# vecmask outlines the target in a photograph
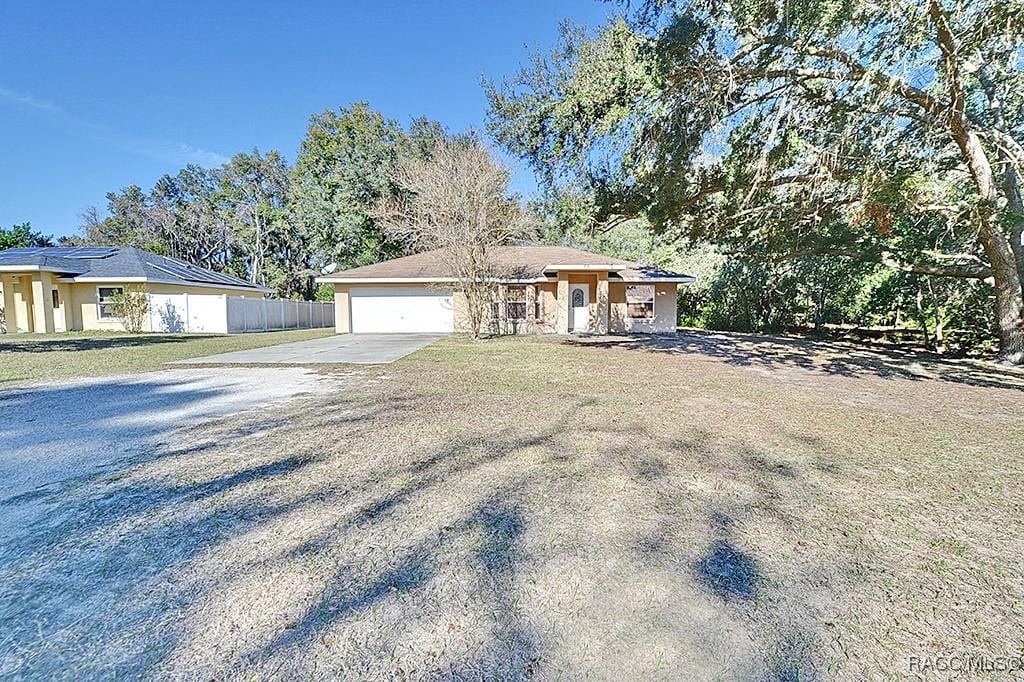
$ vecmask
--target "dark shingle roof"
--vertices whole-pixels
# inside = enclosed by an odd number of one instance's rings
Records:
[[[561,269],[573,269],[573,265],[583,269],[600,269],[605,265],[609,271],[620,273],[621,279],[651,279],[655,278],[687,280],[688,276],[655,268],[649,268],[640,264],[582,250],[557,246],[502,246],[491,249],[491,259],[497,270],[499,277],[506,279],[544,279]],[[430,251],[330,274],[320,278],[324,281],[338,281],[368,279],[396,280],[409,279],[451,279],[452,276],[441,251]]]
[[[0,252],[0,266],[7,265],[31,267],[81,279],[105,278],[110,279],[129,279],[143,278],[147,281],[172,284],[193,285],[200,284],[265,291],[270,290],[239,278],[205,269],[178,259],[170,258],[132,247],[43,247],[39,248],[15,248]]]
[[[89,267],[80,260],[36,253],[26,253],[21,249],[11,249],[0,252],[0,266],[12,266],[29,267],[40,270],[69,275],[77,275],[86,271]]]

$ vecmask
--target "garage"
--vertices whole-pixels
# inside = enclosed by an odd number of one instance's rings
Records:
[[[453,298],[451,290],[421,287],[372,288],[352,287],[351,292],[351,311],[352,333],[414,333],[418,332],[449,333],[454,330]]]

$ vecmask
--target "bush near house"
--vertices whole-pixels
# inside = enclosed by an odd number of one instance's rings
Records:
[[[128,287],[121,292],[113,296],[111,305],[114,315],[121,319],[126,331],[130,333],[140,333],[143,329],[144,323],[150,309],[148,295],[142,287]]]

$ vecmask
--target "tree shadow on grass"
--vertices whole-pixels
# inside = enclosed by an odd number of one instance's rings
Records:
[[[509,504],[507,495],[493,497],[455,523],[438,529],[403,554],[395,564],[374,576],[368,576],[357,566],[341,566],[316,602],[295,622],[249,658],[252,665],[278,656],[295,657],[295,651],[325,633],[333,626],[387,600],[397,599],[426,587],[443,572],[448,564],[458,560],[455,554],[459,539],[471,535],[480,535],[481,539],[475,559],[480,595],[490,603],[495,616],[494,628],[484,648],[470,661],[450,668],[440,676],[447,679],[478,677],[521,679],[533,676],[539,665],[537,636],[516,604],[514,583],[516,564],[522,557],[518,544],[526,523],[518,510]]]
[[[696,582],[705,587],[718,597],[723,599],[738,598],[750,601],[755,598],[758,585],[761,579],[761,570],[755,558],[737,548],[730,536],[731,518],[719,513],[712,516],[712,524],[714,539],[701,557],[695,561],[691,569]]]
[[[477,554],[477,562],[482,567],[481,588],[496,607],[497,620],[488,651],[482,653],[481,660],[469,667],[491,673],[499,672],[507,678],[530,678],[539,670],[540,658],[536,634],[526,625],[527,620],[514,597],[517,564],[524,559],[521,540],[525,530],[525,520],[522,510],[504,496],[491,498],[469,520],[470,527],[477,529],[484,535]]]
[[[517,679],[532,676],[539,666],[538,639],[514,599],[516,564],[524,558],[519,543],[527,522],[509,492],[496,493],[453,523],[442,524],[411,548],[403,551],[400,560],[374,577],[367,577],[362,566],[341,564],[305,615],[249,657],[250,665],[265,662],[280,656],[292,657],[294,649],[303,647],[337,624],[376,604],[424,588],[456,561],[459,541],[469,536],[480,536],[474,564],[479,578],[479,594],[490,603],[496,621],[487,646],[470,661],[449,669],[442,677],[453,679],[484,676]],[[453,479],[548,441],[570,418],[569,414],[552,431],[523,437],[470,435],[436,453],[415,457],[407,468],[381,472],[375,482],[383,484],[414,477],[392,492],[385,493],[288,553],[287,559],[324,552],[331,546],[355,535],[370,537],[379,524],[395,520],[404,505],[412,503],[420,495],[443,490]],[[481,448],[482,452],[474,457],[468,454]]]
[[[576,337],[565,339],[563,343],[590,348],[632,350],[672,356],[706,357],[716,359],[730,365],[775,370],[798,368],[810,372],[850,378],[868,377],[899,378],[916,381],[930,380],[985,387],[1024,391],[1024,372],[971,360],[953,360],[928,352],[894,348],[871,348],[843,342],[817,341],[758,335],[689,330],[671,334],[649,334],[613,337]]]
[[[378,661],[351,660],[372,649],[341,649],[346,637],[356,631],[382,651],[401,645],[410,659],[443,639],[431,619],[446,614],[437,598],[480,606],[489,628],[465,657],[428,662],[440,678],[522,678],[547,673],[546,640],[543,617],[533,621],[522,591],[542,558],[530,553],[536,533],[554,535],[563,531],[546,520],[547,507],[573,501],[561,496],[568,488],[537,489],[548,484],[550,469],[538,465],[546,451],[559,451],[585,423],[571,404],[539,429],[499,428],[459,431],[434,448],[414,446],[401,459],[358,470],[350,458],[375,454],[337,449],[332,461],[320,460],[322,441],[304,449],[291,445],[289,424],[316,431],[371,432],[385,423],[399,435],[417,415],[415,399],[385,420],[367,420],[365,413],[340,414],[340,398],[303,420],[276,416],[277,429],[235,429],[246,438],[271,440],[251,453],[234,439],[235,457],[216,461],[214,472],[201,469],[183,483],[154,478],[131,480],[74,492],[57,514],[24,534],[17,545],[0,550],[0,576],[14,576],[0,593],[0,617],[22,624],[9,639],[23,649],[38,648],[44,657],[66,647],[46,663],[37,658],[28,672],[56,674],[101,656],[122,657],[118,671],[128,676],[164,671],[197,633],[179,625],[197,604],[214,603],[214,621],[201,623],[221,630],[222,646],[245,652],[226,663],[229,672],[309,673],[312,665],[387,668]],[[711,536],[675,567],[685,588],[703,595],[741,628],[761,601],[768,577],[762,561],[735,535],[728,517],[711,516]],[[259,638],[235,640],[229,607],[259,608],[232,591],[251,579],[276,596],[273,605],[303,603],[297,618],[257,621]],[[670,491],[679,483],[671,451],[659,445],[654,451],[617,459],[632,481]],[[325,566],[309,596],[285,592],[272,581],[293,566]],[[751,453],[739,475],[756,473],[786,482],[802,473]],[[244,548],[196,585],[180,577],[226,546]],[[602,546],[586,535],[556,550],[582,553],[587,562],[602,562],[602,551],[619,552],[619,544]],[[776,679],[788,679],[807,670],[781,643]],[[700,462],[707,435],[699,432],[672,445]],[[204,446],[182,447],[164,454],[183,457],[179,467],[203,466]],[[585,496],[589,477],[603,478],[602,461],[568,484]],[[680,494],[666,506],[682,524],[694,502]],[[305,657],[330,638],[340,647],[312,664]],[[652,561],[674,541],[668,534],[646,547]],[[290,537],[271,551],[262,548],[267,534],[281,530]],[[145,649],[129,661],[117,649],[128,640]],[[70,621],[71,635],[94,648],[87,654],[60,632]],[[412,624],[435,627],[420,640],[407,638]],[[78,605],[54,596],[59,589],[77,595]],[[445,582],[457,568],[469,583]],[[641,628],[649,615],[641,610],[630,615]],[[700,504],[694,515],[703,526],[707,505]],[[172,612],[175,622],[159,621],[159,612]],[[598,453],[621,454],[597,442]],[[588,457],[568,454],[573,467]],[[373,447],[384,448],[395,441],[373,440]],[[33,566],[46,563],[52,567],[35,575]],[[434,504],[438,515],[417,513]],[[631,579],[646,580],[641,567]]]
[[[0,574],[6,587],[0,592],[0,620],[25,624],[8,634],[8,642],[19,651],[35,651],[33,664],[21,669],[17,659],[0,656],[0,671],[23,670],[47,676],[80,665],[87,650],[129,676],[159,669],[182,644],[182,625],[165,623],[137,639],[145,649],[128,659],[118,645],[138,623],[159,622],[162,611],[185,606],[271,561],[288,560],[304,552],[324,552],[334,543],[355,538],[370,542],[379,525],[390,521],[421,492],[444,489],[453,478],[543,442],[563,428],[568,416],[548,432],[517,437],[471,434],[432,453],[422,453],[399,467],[383,468],[362,481],[343,476],[323,480],[305,471],[318,460],[316,453],[299,450],[267,456],[265,447],[257,459],[236,458],[229,467],[215,466],[215,473],[199,472],[184,483],[147,476],[101,481],[83,481],[42,518],[26,527],[0,549]],[[504,498],[495,499],[405,553],[392,565],[369,575],[365,566],[341,564],[317,601],[300,618],[251,659],[258,665],[284,649],[304,645],[331,626],[388,599],[422,589],[443,565],[453,537],[481,533],[484,539],[476,562],[495,603],[514,603],[502,590],[512,590],[518,540],[524,529],[524,519]],[[367,497],[367,502],[318,537],[311,537],[292,552],[232,564],[162,598],[132,598],[153,584],[179,583],[178,573],[209,551],[283,518],[321,510],[325,501]],[[483,668],[506,671],[510,655],[522,669],[535,665],[537,654],[529,626],[505,614],[494,634],[495,651],[478,664]],[[183,457],[177,468],[198,465],[209,447],[204,443],[151,455],[143,463],[166,457]],[[236,429],[242,438],[265,439],[267,431]],[[411,415],[399,410],[391,421],[392,427]],[[114,618],[104,615],[113,604],[120,605]],[[290,419],[277,419],[277,425],[288,426]],[[12,506],[28,500],[8,500]]]
[[[784,680],[818,679],[819,671],[818,653],[825,637],[821,623],[805,611],[804,602],[814,603],[801,572],[807,565],[794,567],[785,559],[789,543],[798,543],[800,522],[787,499],[797,491],[805,491],[834,482],[822,480],[814,457],[799,465],[753,446],[714,448],[710,434],[698,431],[693,438],[675,438],[662,444],[665,448],[677,452],[684,462],[694,462],[715,479],[728,484],[710,494],[694,511],[705,514],[706,535],[697,533],[676,512],[694,503],[688,494],[681,493],[672,480],[638,478],[650,488],[659,521],[634,537],[633,549],[643,565],[651,565],[678,575],[681,583],[694,586],[723,618],[739,627],[749,629],[749,635],[759,646],[749,665],[749,679]],[[816,587],[836,581],[843,569],[826,562],[816,568],[811,584]],[[778,528],[777,542],[782,545],[769,556],[765,555],[764,533]],[[738,500],[729,490],[741,490],[746,493]]]

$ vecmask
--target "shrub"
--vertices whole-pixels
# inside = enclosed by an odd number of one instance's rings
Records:
[[[124,289],[122,293],[116,294],[112,297],[111,306],[113,313],[122,320],[125,328],[129,333],[140,333],[143,329],[144,322],[149,312],[149,301],[147,293],[140,287],[129,287]]]

